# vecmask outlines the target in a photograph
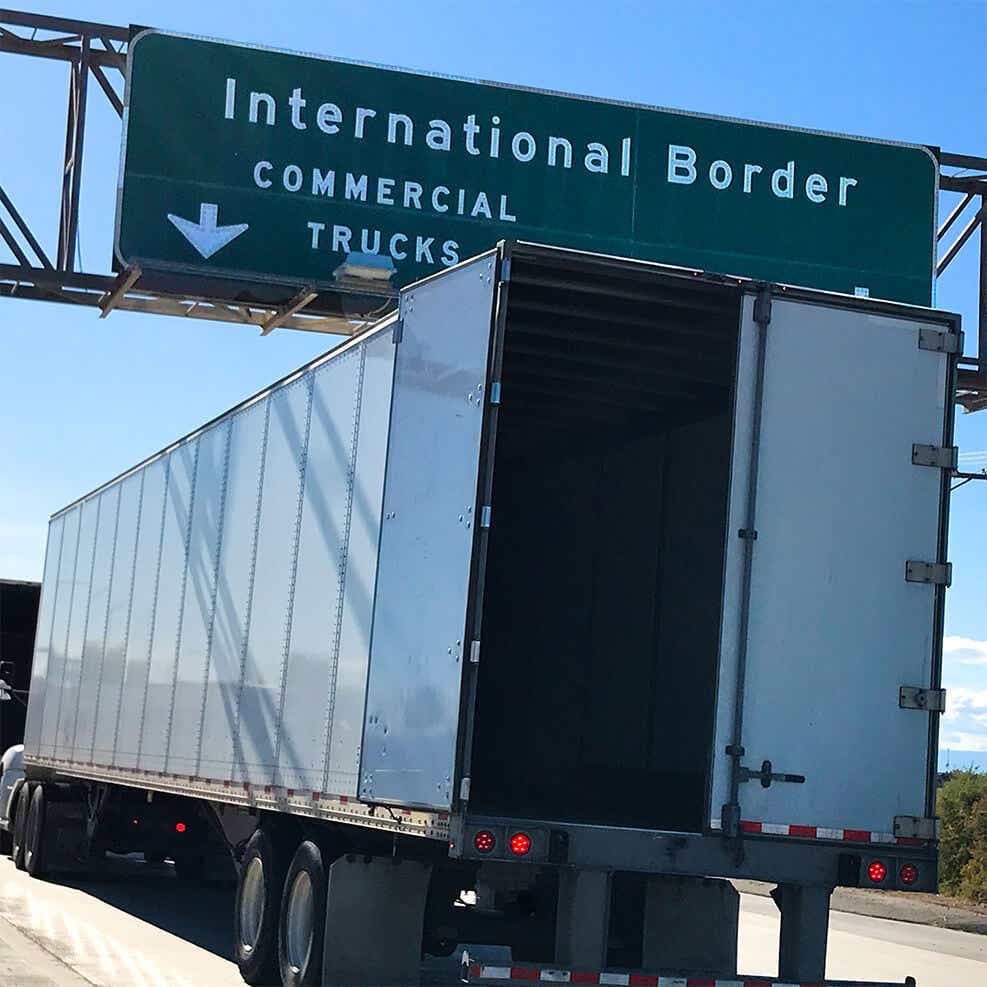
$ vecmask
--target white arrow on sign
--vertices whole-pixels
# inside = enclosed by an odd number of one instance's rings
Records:
[[[203,258],[207,259],[248,229],[248,223],[223,226],[217,226],[218,205],[213,203],[201,203],[198,224],[171,213],[167,214],[168,219],[185,237]]]

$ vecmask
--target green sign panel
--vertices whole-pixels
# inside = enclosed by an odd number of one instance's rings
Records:
[[[501,238],[524,239],[714,271],[922,304],[931,303],[937,167],[927,149],[446,78],[147,31],[131,44],[128,107],[116,248],[121,263],[269,281],[330,286],[355,269],[375,269],[393,285],[404,285],[484,250]]]

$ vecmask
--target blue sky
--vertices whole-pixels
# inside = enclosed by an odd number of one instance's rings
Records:
[[[827,2],[663,3],[507,2],[493,4],[297,2],[283,7],[225,0],[208,3],[31,2],[34,11],[122,25],[133,23],[418,69],[944,147],[959,152],[987,155],[987,2]],[[117,312],[104,321],[92,310],[0,299],[0,424],[4,453],[0,487],[0,577],[39,578],[47,516],[60,506],[328,347],[326,337],[281,331],[263,339],[244,327]],[[953,497],[951,535],[954,584],[948,595],[946,676],[951,708],[943,723],[943,749],[987,752],[987,484],[970,483]],[[0,159],[0,183],[53,248],[64,125],[66,69],[57,63],[1,54],[0,67],[4,136]],[[98,91],[91,97],[79,248],[85,270],[109,270],[120,125]],[[937,285],[938,305],[962,312],[970,338],[976,329],[975,240]],[[957,439],[963,453],[987,452],[986,412],[958,419]],[[969,763],[970,755],[953,755],[953,763]]]

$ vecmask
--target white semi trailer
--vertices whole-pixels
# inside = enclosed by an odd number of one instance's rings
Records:
[[[934,801],[949,480],[958,318],[942,312],[511,242],[402,291],[398,312],[57,513],[50,524],[25,747],[26,778],[15,793],[15,861],[33,873],[98,864],[104,849],[173,858],[180,877],[199,878],[222,854],[236,862],[235,957],[248,983],[417,983],[421,957],[476,943],[510,945],[515,976],[540,977],[539,970],[639,970],[715,979],[735,976],[738,898],[727,878],[773,880],[782,919],[778,982],[823,982],[830,892],[837,885],[933,891],[938,880]],[[512,976],[512,970],[467,961],[467,977]]]

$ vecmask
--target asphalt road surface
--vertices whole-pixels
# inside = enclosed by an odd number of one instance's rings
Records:
[[[212,886],[191,888],[178,883],[168,864],[149,866],[137,859],[111,858],[108,876],[100,879],[37,881],[15,870],[7,857],[0,859],[0,984],[16,987],[236,987],[242,983],[230,957],[232,889]],[[828,978],[903,981],[907,974],[916,977],[919,987],[980,987],[987,984],[987,937],[960,932],[834,912],[831,919]],[[739,960],[742,973],[775,975],[779,921],[771,899],[743,895]],[[435,985],[457,983],[456,960],[430,961],[423,970],[423,982]],[[503,952],[486,949],[488,963],[503,959]]]

